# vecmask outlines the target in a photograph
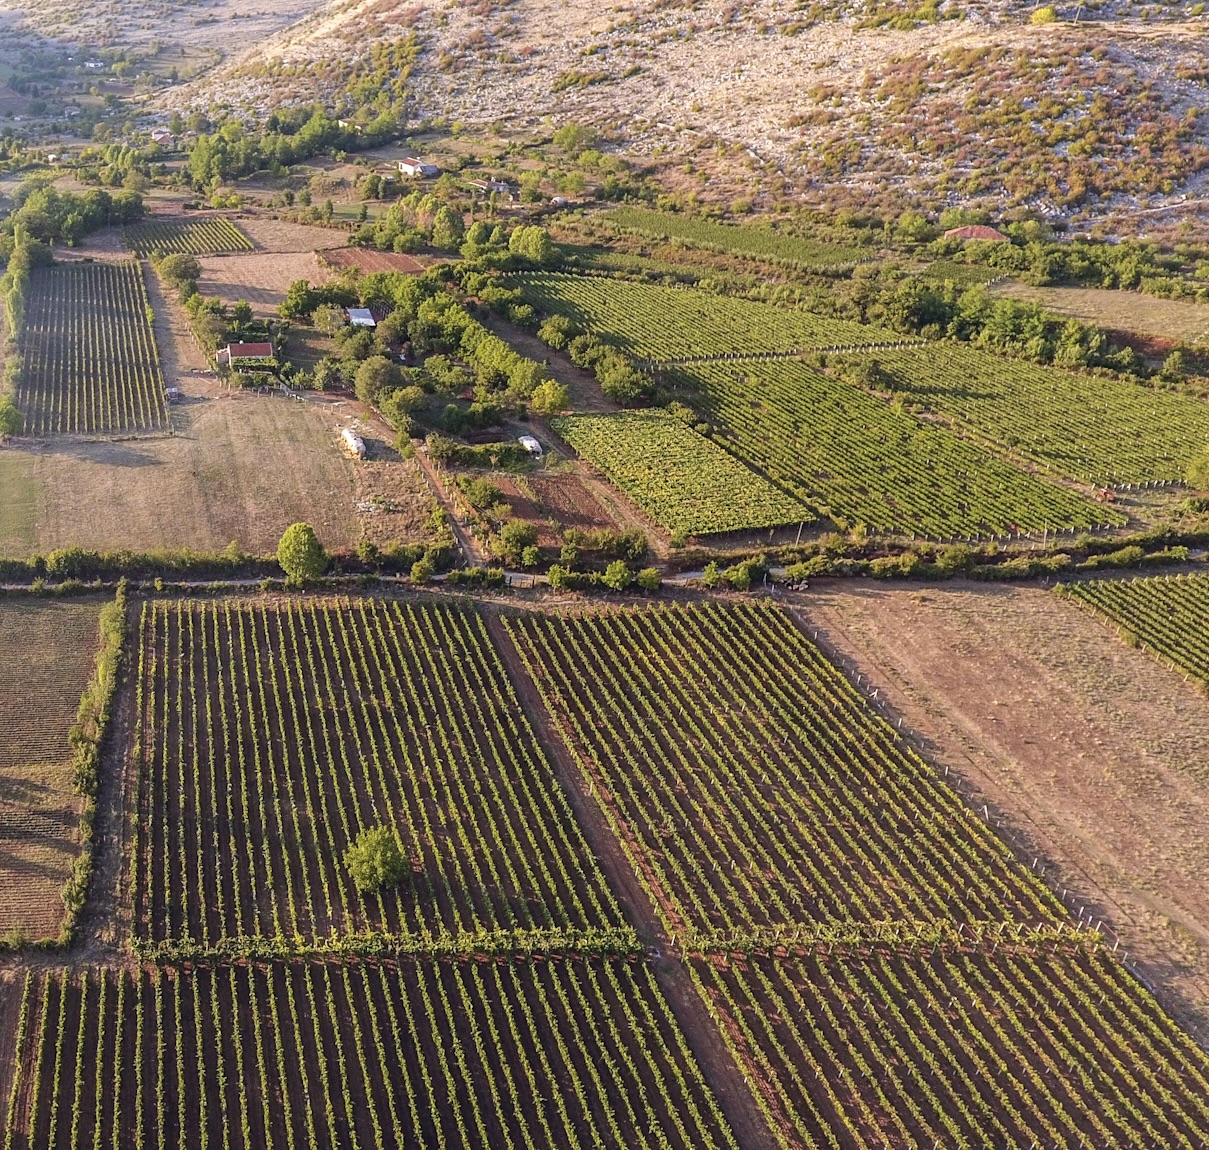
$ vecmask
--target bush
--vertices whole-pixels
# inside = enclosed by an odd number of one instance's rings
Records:
[[[503,585],[506,577],[504,571],[498,568],[482,567],[469,567],[449,572],[446,583],[473,587],[498,587]]]
[[[404,876],[407,866],[397,835],[390,827],[379,826],[363,830],[344,854],[344,863],[357,889],[363,893],[372,894],[383,887],[397,884]]]
[[[278,562],[290,582],[299,584],[322,575],[327,566],[327,557],[311,526],[305,523],[295,523],[286,529],[279,544],[277,554]]]
[[[511,520],[504,524],[499,533],[493,540],[494,549],[500,558],[508,562],[516,562],[520,560],[525,549],[536,544],[538,536],[538,530],[534,524],[521,520]]]
[[[658,591],[661,586],[661,576],[659,570],[654,567],[648,567],[639,571],[636,577],[636,585],[645,592],[652,593]]]
[[[610,563],[606,569],[601,579],[604,585],[615,591],[623,591],[629,587],[633,581],[633,575],[628,566],[623,560],[618,559]]]

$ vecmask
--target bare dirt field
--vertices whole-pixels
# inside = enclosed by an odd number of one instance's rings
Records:
[[[1209,339],[1209,305],[1186,300],[1166,299],[1136,292],[1074,287],[1035,287],[1008,281],[993,289],[996,294],[1033,301],[1053,312],[1106,328],[1131,332],[1159,339],[1197,344]]]
[[[346,232],[338,229],[299,224],[266,216],[256,215],[238,216],[237,224],[255,244],[258,251],[270,253],[307,253],[345,246],[349,237]]]
[[[315,253],[258,253],[248,255],[209,256],[201,259],[202,276],[197,287],[203,295],[216,296],[227,302],[247,300],[257,315],[274,315],[293,281],[303,279],[315,285],[327,284],[334,278],[330,270],[322,265]]]
[[[64,913],[60,893],[79,845],[80,800],[72,789],[68,731],[75,717],[82,691],[91,677],[98,643],[100,600],[47,602],[6,600],[0,603],[0,933],[19,928],[34,938],[57,936]]]
[[[1047,859],[1058,887],[1069,887],[1115,930],[1145,979],[1203,1042],[1209,1038],[1209,771],[1209,700],[1141,651],[1128,648],[1094,618],[1041,589],[950,584],[910,590],[831,582],[800,597],[799,616],[849,664],[855,664],[912,731],[924,754],[996,816],[997,810],[1025,850]]]
[[[354,267],[364,273],[395,271],[411,274],[417,274],[423,271],[426,265],[415,257],[404,253],[386,252],[354,247],[345,247],[324,251],[322,261],[339,270]]]

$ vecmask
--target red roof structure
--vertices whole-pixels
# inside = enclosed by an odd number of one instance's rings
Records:
[[[225,348],[219,350],[216,356],[217,361],[221,364],[230,365],[239,360],[274,359],[275,356],[271,342],[239,342],[230,344]]]
[[[944,237],[965,240],[979,240],[1004,241],[1009,238],[995,228],[985,225],[967,225],[950,229],[944,232]]]

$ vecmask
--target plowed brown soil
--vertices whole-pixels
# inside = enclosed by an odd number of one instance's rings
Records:
[[[1203,1042],[1209,1035],[1209,792],[1209,699],[1142,652],[1128,648],[1094,618],[1039,588],[984,587],[961,582],[915,590],[838,582],[819,586],[800,598],[799,616],[810,631],[858,670],[913,732],[924,753],[991,814],[1002,816],[1022,851],[1039,854],[1074,910],[1087,906],[1116,931],[1140,973]]]

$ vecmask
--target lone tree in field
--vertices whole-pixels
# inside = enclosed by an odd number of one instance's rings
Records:
[[[344,854],[344,863],[357,889],[363,893],[371,894],[386,886],[393,886],[403,878],[407,868],[407,862],[403,855],[397,835],[390,827],[379,826],[363,830]]]
[[[290,582],[297,584],[322,576],[327,564],[327,557],[311,526],[305,523],[295,523],[287,528],[280,541],[277,552],[278,562]]]

